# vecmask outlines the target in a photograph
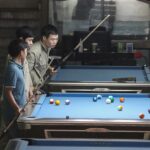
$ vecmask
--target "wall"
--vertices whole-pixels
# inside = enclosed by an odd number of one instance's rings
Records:
[[[141,2],[136,0],[116,0],[116,9],[117,7],[116,16],[116,20],[123,21],[150,21],[150,8],[148,4],[146,3]]]
[[[15,38],[15,32],[17,28],[24,25],[28,25],[29,26],[33,29],[34,33],[39,34],[41,26],[45,23],[45,20],[48,20],[46,15],[47,7],[45,7],[46,3],[47,0],[30,0],[32,1],[24,0],[12,0],[14,1],[6,0],[0,0],[0,44],[0,88],[0,94],[1,92],[2,84],[6,61],[7,55],[7,48],[10,41]]]

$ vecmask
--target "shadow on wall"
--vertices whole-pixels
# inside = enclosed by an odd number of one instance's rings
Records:
[[[81,20],[85,20],[89,18],[89,14],[90,10],[94,5],[95,0],[78,0],[76,7],[73,14],[74,14],[72,18],[73,19]]]

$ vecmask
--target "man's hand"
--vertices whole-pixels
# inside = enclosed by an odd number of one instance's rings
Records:
[[[49,68],[50,72],[50,75],[54,75],[57,71],[55,68],[50,66]]]
[[[17,115],[18,115],[23,112],[24,112],[26,111],[22,108],[18,107],[15,112],[16,114]]]
[[[50,69],[51,73],[56,73],[58,71],[53,67],[48,68]]]

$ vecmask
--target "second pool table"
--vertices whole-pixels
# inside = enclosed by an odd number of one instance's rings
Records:
[[[81,150],[138,150],[136,149],[145,150],[149,150],[150,148],[150,141],[146,140],[108,140],[90,139],[50,139],[46,140],[42,139],[11,139],[7,145],[5,150],[78,150],[76,149]]]
[[[110,93],[113,89],[117,91],[130,90],[141,90],[144,92],[149,92],[150,88],[150,71],[149,67],[131,66],[87,66],[73,65],[71,66],[65,66],[58,68],[57,73],[53,75],[47,85],[48,85],[48,90],[51,91],[78,91],[76,90],[82,91],[86,91],[86,89],[94,91],[98,90],[102,92],[105,91],[110,91]]]

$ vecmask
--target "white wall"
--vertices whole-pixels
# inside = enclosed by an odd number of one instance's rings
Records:
[[[116,20],[119,21],[149,21],[150,19],[150,5],[146,4],[148,3],[141,2],[137,0],[114,0],[112,1],[116,1]],[[76,6],[78,0],[67,0],[65,1],[58,1],[57,4],[57,8],[58,8],[57,12],[58,16],[57,16],[59,21],[67,20],[71,20],[73,13],[74,10]],[[98,1],[100,0],[96,0]],[[104,0],[106,1],[108,0]]]
[[[66,1],[60,1],[56,3],[57,7],[58,8],[59,8],[57,11],[58,16],[58,20],[60,21],[65,20],[71,20],[72,18],[73,12],[76,6],[77,2],[77,0],[68,0]]]
[[[146,3],[141,2],[136,0],[116,0],[117,11],[116,12],[116,20],[123,21],[149,21],[150,19],[150,8],[148,4]]]

